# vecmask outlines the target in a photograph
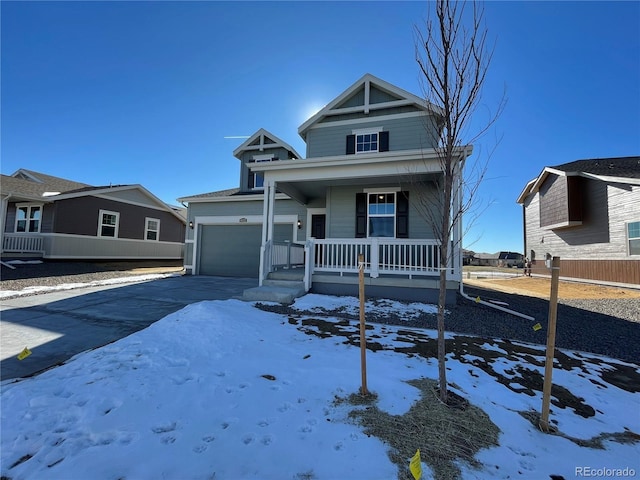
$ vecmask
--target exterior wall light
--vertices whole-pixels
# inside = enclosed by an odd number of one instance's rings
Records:
[[[300,229],[302,228],[302,222],[303,221],[299,220],[297,222],[297,228]]]
[[[189,224],[190,229],[193,229],[194,227],[194,222],[192,221],[190,221]]]

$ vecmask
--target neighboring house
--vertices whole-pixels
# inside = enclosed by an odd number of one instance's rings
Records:
[[[368,295],[436,301],[439,282],[438,245],[431,227],[415,209],[418,188],[436,189],[433,180],[443,175],[433,145],[434,132],[427,132],[427,116],[441,117],[440,109],[418,97],[367,73],[301,126],[297,132],[306,143],[306,158],[299,155],[290,145],[264,129],[259,130],[233,152],[240,163],[240,188],[184,197],[177,200],[188,204],[188,228],[185,249],[185,268],[194,274],[258,277],[260,285],[266,285],[275,270],[296,266],[304,280],[304,291],[338,294],[358,294],[358,254],[363,253]],[[462,249],[455,247],[449,266],[449,302],[453,301],[461,280]],[[460,172],[471,146],[458,148],[459,161],[456,172]],[[456,224],[453,241],[459,245],[460,229]]]
[[[140,185],[124,185],[96,187],[24,169],[20,169],[11,176],[2,175],[0,180],[2,256],[34,256],[51,259],[182,259],[186,225],[185,214],[175,207],[167,205]]]
[[[640,285],[640,156],[630,157],[580,160],[552,167],[545,167],[540,175],[527,184],[517,200],[524,208],[524,233],[525,255],[533,261],[533,273],[547,273],[544,262],[558,255],[561,261],[560,275],[564,277],[601,282]]]
[[[505,251],[501,251],[495,254],[481,253],[477,253],[469,251],[465,251],[466,253],[464,259],[464,265],[482,266],[505,267],[522,267],[524,256],[520,253]]]

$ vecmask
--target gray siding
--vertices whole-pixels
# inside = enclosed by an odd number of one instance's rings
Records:
[[[253,161],[253,156],[264,155],[268,155],[272,154],[280,160],[277,161],[289,160],[289,152],[284,148],[269,148],[266,144],[263,151],[255,150],[244,151],[241,156],[240,183],[240,187],[241,191],[252,191],[249,187],[249,174],[250,168],[248,164]]]
[[[137,189],[127,189],[129,190],[115,191],[109,191],[99,194],[102,195],[107,196],[115,200],[119,200],[127,202],[133,202],[158,208],[158,204],[146,195]]]
[[[386,186],[370,186],[331,187],[327,199],[327,229],[326,234],[327,238],[355,238],[355,221],[356,193],[362,192],[364,188],[369,188],[384,191]],[[416,186],[403,186],[402,190],[409,191],[409,239],[429,239],[434,238],[433,230],[431,226],[421,215],[415,204],[419,197]],[[387,186],[387,187],[398,188],[397,184]]]
[[[394,119],[380,117],[372,121],[342,125],[326,126],[319,128],[312,128],[307,134],[307,158],[346,155],[346,137],[355,129],[381,126],[385,131],[389,131],[389,150],[394,151],[433,148],[433,139],[426,134],[427,119],[423,117],[413,117]]]
[[[601,181],[582,179],[582,184],[584,195],[582,225],[567,228],[551,230],[540,226],[540,197],[538,193],[529,196],[525,201],[526,255],[531,256],[533,250],[536,260],[544,260],[546,255],[559,256],[563,259],[623,259],[636,258],[628,255],[626,232],[626,223],[640,220],[640,186],[634,186],[618,184],[610,184]]]

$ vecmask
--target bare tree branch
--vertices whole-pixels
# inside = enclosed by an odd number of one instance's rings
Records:
[[[420,216],[431,226],[434,236],[440,241],[440,282],[438,306],[438,362],[440,399],[447,403],[447,390],[445,360],[444,326],[447,274],[453,265],[452,255],[462,243],[462,216],[476,208],[475,198],[480,185],[486,174],[487,166],[474,162],[471,174],[463,172],[469,146],[487,132],[494,124],[504,109],[506,99],[504,95],[498,104],[497,111],[470,134],[471,124],[482,96],[482,91],[493,54],[493,48],[487,48],[487,31],[484,21],[484,11],[476,2],[472,3],[471,20],[467,12],[467,2],[438,0],[435,5],[435,17],[428,18],[424,26],[425,36],[419,28],[415,26],[416,58],[419,67],[422,91],[426,101],[436,105],[441,113],[430,115],[424,125],[430,145],[437,158],[442,173],[426,182],[416,175],[410,176],[417,195],[415,206]]]

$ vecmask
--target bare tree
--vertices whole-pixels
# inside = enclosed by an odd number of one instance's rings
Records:
[[[417,195],[416,207],[419,213],[431,226],[435,236],[440,242],[439,264],[440,268],[437,323],[438,345],[439,393],[442,402],[446,403],[448,398],[445,361],[445,311],[448,271],[447,265],[462,264],[458,258],[453,258],[454,248],[461,245],[463,235],[460,228],[463,214],[472,210],[475,195],[486,171],[487,163],[475,161],[470,171],[463,172],[465,159],[469,155],[472,143],[485,133],[498,118],[506,102],[505,96],[500,100],[495,114],[491,115],[478,126],[471,121],[480,103],[482,90],[494,50],[487,47],[487,30],[484,24],[484,12],[482,7],[472,2],[472,11],[468,13],[466,2],[438,0],[435,5],[435,18],[431,15],[425,22],[424,31],[416,27],[416,56],[425,99],[440,109],[439,115],[429,116],[424,128],[431,138],[442,173],[426,184],[414,189]]]

